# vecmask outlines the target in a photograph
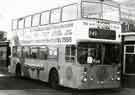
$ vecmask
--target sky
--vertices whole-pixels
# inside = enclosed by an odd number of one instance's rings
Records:
[[[76,1],[78,0],[2,0],[0,4],[0,31],[4,31],[8,33],[8,35],[7,35],[10,40],[12,34],[11,27],[12,19],[14,19],[25,16],[39,12],[54,8],[62,6]]]
[[[49,9],[54,8],[60,6],[67,5],[65,4],[71,3],[76,1],[78,0],[2,0],[0,4],[0,31],[12,32],[11,31],[11,20],[16,18],[21,17],[32,14],[43,11]],[[126,1],[128,0],[114,0],[120,2]]]
[[[11,30],[11,20],[16,18],[21,17],[32,14],[43,11],[49,9],[64,5],[65,4],[70,3],[78,0],[2,0],[2,2],[0,4],[0,30],[10,32]]]

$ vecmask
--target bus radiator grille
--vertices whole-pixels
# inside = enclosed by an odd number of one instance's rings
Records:
[[[109,75],[109,73],[107,67],[103,66],[102,66],[96,69],[96,75],[95,76],[97,81],[104,81],[108,79]]]

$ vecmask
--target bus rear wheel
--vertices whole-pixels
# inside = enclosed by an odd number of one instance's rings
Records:
[[[52,70],[50,73],[49,79],[49,83],[51,87],[57,89],[59,85],[59,81],[58,72],[56,70]]]
[[[17,77],[21,77],[21,65],[18,63],[16,66],[15,73]]]

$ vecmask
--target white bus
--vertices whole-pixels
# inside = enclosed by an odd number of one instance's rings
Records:
[[[59,85],[71,88],[82,89],[92,89],[115,88],[120,88],[120,66],[121,62],[120,53],[121,35],[120,37],[121,30],[119,10],[119,5],[114,2],[106,1],[102,2],[97,0],[98,1],[86,0],[79,0],[78,2],[49,10],[30,15],[16,19],[13,19],[12,26],[14,37],[12,43],[12,50],[11,63],[9,67],[9,72],[14,73],[18,76],[27,77],[47,82],[49,82],[52,87],[56,87]]]

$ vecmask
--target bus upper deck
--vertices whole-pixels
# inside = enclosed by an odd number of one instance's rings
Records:
[[[19,41],[24,44],[28,44],[33,43],[42,45],[42,43],[52,44],[53,43],[72,43],[70,44],[76,43],[78,39],[85,40],[91,40],[116,42],[120,42],[121,39],[120,34],[121,30],[120,21],[119,5],[118,4],[108,3],[108,1],[101,2],[97,1],[86,0],[82,0],[81,2],[68,5],[50,10],[45,11],[43,12],[30,15],[16,19],[13,20],[12,25],[12,29],[16,36],[19,36]]]

